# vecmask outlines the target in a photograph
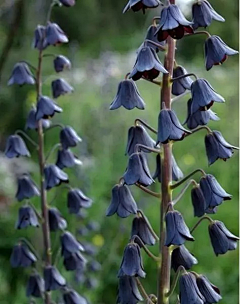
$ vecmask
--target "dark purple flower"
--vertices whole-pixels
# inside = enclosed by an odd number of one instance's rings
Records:
[[[139,78],[143,77],[147,79],[152,80],[158,77],[160,73],[161,72],[165,74],[168,74],[168,72],[164,67],[158,58],[156,53],[154,49],[150,47],[147,46],[143,46],[139,52],[138,52],[136,61],[132,71],[129,76],[129,78],[131,78],[135,81],[141,79]]]
[[[183,304],[207,304],[204,297],[200,292],[196,282],[196,277],[191,273],[184,273],[184,274],[180,276],[179,282],[179,286],[180,294],[179,293],[180,303]]]
[[[214,252],[217,256],[220,254],[224,254],[228,251],[231,250],[235,250],[237,247],[237,242],[240,238],[236,236],[231,233],[225,226],[223,222],[219,221],[215,221],[208,226],[209,234],[211,242]]]
[[[36,111],[37,111],[35,107],[32,107],[32,108],[28,114],[27,120],[25,128],[26,130],[30,129],[33,130],[37,130],[38,128],[38,123],[36,119]],[[41,121],[42,123],[42,127],[45,129],[50,127],[51,123],[51,121],[46,119],[42,119]]]
[[[206,211],[207,207],[206,208],[206,203],[204,195],[199,185],[198,186],[194,186],[191,191],[191,195],[192,203],[194,211],[194,216],[196,217],[200,217],[204,215]]]
[[[26,156],[30,157],[30,153],[26,146],[26,145],[22,138],[18,135],[12,135],[8,137],[5,150],[5,156],[9,158],[12,158],[22,156]]]
[[[83,297],[79,295],[76,291],[72,290],[69,290],[63,294],[63,298],[64,304],[88,304],[87,300]]]
[[[93,272],[97,272],[101,270],[102,267],[100,263],[94,260],[92,260],[92,261],[88,263],[88,270]]]
[[[81,252],[75,252],[77,253],[72,253],[67,255],[67,257],[65,257],[63,263],[67,271],[80,270],[84,270],[86,265],[87,261],[80,253]]]
[[[230,55],[234,55],[239,53],[235,50],[227,46],[219,36],[214,35],[210,37],[205,41],[205,64],[207,71],[211,69],[214,65],[219,65],[223,63],[227,58]]]
[[[66,7],[71,7],[75,5],[75,0],[59,0],[61,4],[65,6]]]
[[[148,227],[149,224],[151,226],[149,222],[148,221],[148,225],[147,224],[144,218],[140,217],[135,217],[133,220],[132,225],[131,236],[132,238],[135,234],[136,235],[141,239],[144,244],[150,245],[154,245],[156,241],[149,229]],[[138,241],[136,238],[135,242],[138,243]],[[139,245],[141,248],[141,245],[139,241]]]
[[[14,246],[10,259],[11,266],[14,268],[19,267],[28,267],[30,266],[37,261],[37,259],[33,253],[31,252],[26,244],[20,242],[16,245]]]
[[[25,205],[27,206],[20,207],[19,210],[18,219],[15,226],[18,229],[22,229],[28,227],[28,226],[39,227],[38,219],[36,214],[32,207]]]
[[[182,266],[187,270],[188,270],[194,265],[198,263],[197,259],[190,253],[184,245],[181,245],[173,250],[172,252],[171,259],[171,266],[174,270],[176,272],[180,266]]]
[[[45,38],[44,43],[46,46],[51,45],[55,46],[59,44],[66,43],[68,43],[68,38],[66,35],[59,26],[55,23],[51,23],[49,22],[46,28],[46,34]]]
[[[69,126],[63,128],[60,133],[60,143],[61,143],[63,148],[66,149],[68,149],[70,147],[75,147],[78,143],[82,141],[82,140],[78,135],[74,129]]]
[[[54,98],[58,98],[59,96],[64,95],[68,93],[72,93],[74,91],[73,87],[70,86],[64,79],[60,78],[61,79],[54,80],[51,85],[52,87],[52,94]]]
[[[123,218],[127,217],[131,214],[136,214],[137,212],[137,205],[127,185],[121,184],[116,184],[112,189],[112,196],[111,203],[106,212],[106,216],[110,216],[116,213],[119,217]]]
[[[84,253],[91,256],[95,256],[97,253],[97,247],[90,243],[85,242],[82,244],[84,249]]]
[[[64,258],[68,258],[71,254],[76,253],[80,251],[84,251],[84,249],[83,247],[70,232],[66,231],[61,236],[61,253]]]
[[[44,40],[46,33],[46,27],[41,25],[38,25],[34,32],[34,37],[33,46],[35,49],[42,50],[46,48],[46,43],[45,45]]]
[[[201,110],[205,111],[210,108],[213,104],[214,102],[218,102],[222,103],[225,102],[224,98],[216,92],[207,80],[200,78],[199,78],[192,83],[191,88],[192,97],[191,114],[194,113],[200,109]]]
[[[46,266],[44,269],[44,275],[45,287],[45,291],[57,290],[66,285],[66,281],[59,272],[54,266]]]
[[[135,12],[142,10],[145,15],[145,10],[151,8],[155,8],[159,6],[161,2],[158,0],[129,0],[123,11],[123,13],[124,13],[131,9]]]
[[[179,141],[183,140],[186,134],[190,134],[191,132],[185,129],[180,123],[176,115],[172,110],[168,109],[162,109],[159,114],[158,121],[158,128],[157,141],[156,145],[160,143],[165,144],[171,141]]]
[[[141,97],[136,85],[133,80],[127,79],[122,81],[121,81],[118,86],[118,90],[114,100],[112,102],[110,106],[110,110],[114,110],[117,109],[122,106],[127,109],[131,110],[136,107],[137,108],[142,110],[145,108],[145,104],[142,98]]]
[[[61,149],[63,150],[58,150],[58,152],[56,164],[60,169],[73,167],[76,165],[80,165],[83,163],[68,149]]]
[[[176,245],[181,246],[186,240],[190,241],[194,241],[194,239],[190,233],[190,232],[184,221],[184,220],[180,212],[173,210],[175,211],[168,211],[165,217],[166,225],[166,235],[165,246]]]
[[[56,56],[53,62],[54,64],[54,68],[57,73],[61,72],[66,69],[71,69],[71,64],[70,60],[66,57],[62,55],[58,55],[57,58]]]
[[[13,68],[11,76],[8,82],[8,86],[9,85],[17,84],[21,86],[25,84],[29,84],[31,85],[35,84],[35,80],[32,73],[31,72],[27,63],[23,62],[18,62],[20,63],[15,64]]]
[[[161,11],[159,24],[156,33],[158,41],[162,41],[166,40],[169,35],[174,39],[181,39],[184,35],[186,33],[193,33],[193,30],[191,26],[193,23],[186,20],[184,16],[180,10],[177,5],[173,4],[163,8]]]
[[[151,176],[145,155],[141,152],[137,152],[132,154],[129,158],[128,165],[123,177],[124,180],[127,185],[131,185],[137,183],[137,182],[143,185],[143,186],[147,186],[151,185],[154,181]]]
[[[118,292],[117,303],[120,304],[136,304],[140,301],[143,301],[143,299],[138,289],[136,278],[129,276],[123,276],[119,278]]]
[[[196,279],[196,282],[200,292],[204,297],[206,301],[207,304],[215,303],[219,302],[222,298],[220,294],[220,290],[215,285],[211,284],[209,280],[203,275],[198,275]]]
[[[69,176],[58,167],[57,166],[52,164],[53,165],[49,165],[44,168],[45,183],[44,186],[46,190],[50,190],[52,188],[61,184],[62,183],[67,183],[69,182],[68,177]]]
[[[41,276],[37,273],[33,273],[35,274],[30,275],[28,281],[26,291],[26,295],[27,297],[31,297],[42,298],[44,293],[44,281]]]
[[[49,225],[50,231],[62,230],[66,229],[67,225],[67,223],[65,219],[63,218],[61,214],[57,208],[50,208],[48,209]]]
[[[190,77],[186,77],[178,80],[174,80],[172,86],[172,94],[177,96],[183,94],[186,90],[190,90],[191,88],[192,80]],[[178,66],[173,69],[173,78],[175,78],[184,75],[189,73],[181,66]]]
[[[146,40],[150,40],[150,41],[146,41],[140,46],[139,51],[143,46],[144,44],[149,47],[153,48],[155,51],[157,53],[162,50],[161,48],[150,42],[151,40],[152,41],[158,44],[163,47],[164,47],[166,43],[165,41],[159,42],[155,34],[157,30],[157,26],[156,25],[152,25],[148,28],[147,33],[145,39]]]
[[[215,20],[223,22],[226,20],[216,12],[212,7],[208,1],[204,0],[200,0],[193,4],[192,8],[193,24],[192,26],[195,31],[198,27],[205,27],[205,28],[211,24],[212,20]]]
[[[137,243],[129,243],[125,248],[121,265],[118,273],[118,277],[127,276],[139,276],[143,278],[147,275],[145,273],[143,268],[141,255],[140,248]]]
[[[87,208],[91,207],[92,203],[92,200],[85,195],[81,190],[76,188],[77,189],[72,189],[68,192],[67,203],[68,208],[70,213],[78,214],[81,207],[82,208]]]
[[[22,201],[24,199],[29,199],[34,196],[40,196],[40,193],[38,188],[36,185],[27,174],[23,174],[20,178],[19,176],[17,183],[18,183],[18,187],[17,192],[15,196],[16,197],[18,201]]]
[[[62,112],[62,108],[59,107],[53,100],[46,96],[40,96],[37,103],[36,118],[37,121],[43,118],[46,119],[47,119],[54,116],[55,113],[60,113]]]

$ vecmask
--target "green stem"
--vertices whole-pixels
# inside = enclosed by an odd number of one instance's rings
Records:
[[[191,76],[195,77],[196,81],[198,78],[194,73],[189,73],[187,74],[181,75],[177,77],[171,79],[171,83],[172,82],[188,77]]]
[[[211,36],[209,32],[205,31],[199,31],[195,32],[191,34],[186,34],[182,37],[186,37],[196,35],[200,35],[198,34],[203,35],[207,35],[208,38],[212,37]]]
[[[189,137],[188,136],[193,134],[201,130],[206,129],[208,133],[208,134],[212,133],[212,131],[208,126],[204,125],[205,126],[200,126],[192,130],[191,129],[191,133],[185,135],[185,137]]]
[[[137,277],[135,278],[138,286],[142,295],[147,302],[149,304],[154,304],[149,297],[143,286],[138,278]]]
[[[161,81],[151,80],[144,77],[142,77],[142,79],[155,84],[161,87],[162,84]]]
[[[201,222],[206,219],[207,220],[211,223],[215,222],[208,216],[203,216],[194,226],[190,231],[191,235],[192,234],[194,230],[198,227]]]
[[[42,216],[41,215],[33,204],[29,201],[28,203],[34,211],[36,214],[40,222],[42,222]]]
[[[29,137],[24,131],[20,130],[17,130],[16,129],[15,134],[20,134],[24,136],[30,143],[38,149],[39,148],[38,144]]]
[[[64,128],[64,125],[59,123],[55,124],[53,124],[53,125],[46,129],[44,133],[46,134],[48,131],[54,128],[58,127],[62,129]]]
[[[192,184],[196,186],[198,185],[197,182],[193,179],[192,179],[189,181],[188,182],[181,191],[176,198],[172,201],[172,205],[175,205],[182,197],[190,185]]]
[[[24,243],[25,243],[25,246],[26,244],[35,255],[39,261],[41,260],[36,250],[33,246],[27,239],[22,237],[23,238],[21,238],[17,241]]]
[[[48,160],[51,155],[57,148],[61,146],[61,145],[62,144],[58,143],[54,145],[48,153],[45,158],[45,164],[46,164]]]
[[[144,220],[148,228],[152,235],[155,239],[157,241],[159,241],[159,237],[157,235],[154,231],[147,218],[143,212],[143,211],[139,209],[138,211],[137,209],[137,213],[140,213],[141,216]]]
[[[134,242],[136,238],[138,241],[139,242],[146,253],[147,255],[155,261],[159,263],[162,260],[158,257],[157,257],[151,253],[147,247],[145,245],[141,239],[138,235],[135,235],[131,238],[131,242]]]
[[[182,184],[195,174],[199,172],[204,176],[206,176],[206,173],[201,169],[199,168],[195,170],[189,174],[181,180],[174,184],[170,185],[170,189],[173,190]]]
[[[144,46],[146,42],[147,43],[150,43],[157,47],[163,51],[167,50],[166,49],[166,47],[165,47],[160,44],[148,39],[145,39],[144,42]]]
[[[62,189],[65,189],[72,190],[72,187],[69,185],[65,185],[63,186],[62,186],[56,189],[56,192],[53,198],[49,204],[50,206],[52,204],[54,200],[55,200]]]
[[[147,193],[157,198],[161,198],[161,194],[159,193],[154,192],[138,183],[135,184],[135,185],[142,190]]]
[[[141,151],[141,149],[144,149],[149,151],[152,152],[159,154],[160,152],[160,150],[158,149],[156,149],[149,147],[145,145],[140,144],[136,144],[134,148],[134,151],[135,153]]]
[[[153,128],[145,122],[139,118],[137,118],[136,120],[135,118],[134,124],[135,126],[139,125],[136,123],[138,122],[147,128],[154,133],[156,134],[159,132],[157,130]]]
[[[166,293],[166,297],[170,298],[172,295],[176,287],[180,276],[182,272],[186,272],[185,268],[183,266],[179,266],[176,273],[175,274],[173,282],[170,288],[169,292]]]

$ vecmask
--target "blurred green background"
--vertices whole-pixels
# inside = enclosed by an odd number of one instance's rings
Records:
[[[78,0],[74,8],[55,8],[52,17],[68,35],[70,43],[59,48],[49,47],[47,53],[65,54],[72,61],[73,70],[55,76],[51,56],[45,59],[43,72],[44,76],[43,94],[51,95],[51,81],[59,76],[65,78],[75,89],[74,94],[61,97],[57,100],[64,112],[55,116],[53,121],[72,126],[84,140],[74,151],[84,163],[80,168],[66,170],[74,186],[82,190],[95,201],[86,218],[82,220],[68,214],[66,203],[66,190],[61,190],[61,194],[53,204],[59,208],[68,221],[68,229],[73,233],[93,220],[99,224],[99,231],[89,231],[86,236],[78,235],[79,241],[92,243],[97,251],[96,255],[87,259],[97,259],[102,266],[102,270],[97,273],[86,271],[86,278],[95,279],[89,282],[95,287],[91,289],[88,283],[75,283],[73,273],[64,271],[61,259],[58,264],[58,268],[74,288],[89,299],[91,303],[104,304],[115,303],[117,290],[117,272],[120,265],[123,251],[128,241],[133,217],[121,219],[115,215],[109,218],[104,216],[111,199],[111,190],[125,171],[128,158],[124,155],[128,128],[132,126],[135,118],[140,117],[156,128],[159,109],[159,90],[157,86],[138,80],[137,85],[146,105],[145,111],[119,109],[115,111],[109,111],[109,106],[116,93],[118,83],[132,67],[135,61],[135,52],[141,43],[153,16],[159,14],[159,9],[142,14],[129,12],[122,16],[122,10],[126,1],[98,0]],[[0,0],[0,141],[1,151],[4,151],[6,137],[17,129],[24,129],[27,114],[36,98],[34,87],[26,86],[21,88],[17,86],[10,87],[6,85],[13,66],[18,60],[27,60],[36,66],[37,52],[31,47],[34,28],[45,21],[47,8],[51,1],[35,0],[4,1]],[[0,171],[0,304],[18,304],[29,303],[25,296],[25,288],[29,270],[10,268],[9,258],[12,248],[19,237],[26,236],[37,249],[41,248],[41,229],[30,228],[18,231],[14,229],[18,209],[21,204],[14,200],[16,188],[16,174],[26,170],[32,173],[36,181],[39,181],[36,159],[36,151],[32,150],[32,160],[20,159],[12,161],[6,160],[1,152]],[[203,47],[205,37],[196,36],[177,43],[177,62],[182,65],[189,71],[207,79],[212,85],[226,100],[226,104],[214,104],[213,109],[222,120],[215,122],[210,122],[209,127],[220,130],[228,142],[238,146],[239,107],[238,76],[238,56],[229,58],[223,65],[214,67],[209,72],[205,72]],[[173,145],[174,155],[180,168],[186,174],[200,167],[214,175],[225,190],[233,195],[233,199],[222,204],[214,218],[223,221],[231,232],[238,235],[239,205],[239,195],[238,152],[227,163],[219,160],[208,168],[204,145],[204,130]],[[213,252],[208,235],[207,223],[203,222],[194,233],[195,242],[186,244],[187,248],[197,257],[199,264],[193,267],[194,271],[205,274],[221,291],[223,297],[222,304],[234,304],[238,302],[238,250],[216,257]],[[211,0],[211,5],[226,19],[225,23],[213,22],[209,30],[211,34],[219,35],[232,48],[238,49],[238,1]],[[139,207],[144,210],[155,230],[159,231],[159,202],[134,187],[130,187]],[[144,265],[147,275],[143,283],[148,293],[156,293],[156,265],[143,253]],[[193,216],[189,190],[178,204],[177,208],[182,212],[188,226],[192,227],[197,221]],[[187,96],[175,103],[173,107],[181,121],[185,121]],[[58,141],[59,129],[53,129],[46,134],[46,152]],[[177,1],[190,21],[191,1],[179,1]],[[155,169],[155,156],[149,155],[149,166],[152,173]],[[59,235],[52,235],[55,255]],[[160,185],[157,183],[150,188],[155,191],[159,191]],[[50,200],[54,196],[55,190],[51,190],[48,195]],[[39,208],[39,198],[31,201]],[[35,131],[28,132],[32,138],[36,138]],[[157,245],[151,249],[156,255],[158,250]],[[53,291],[53,298],[57,299],[58,293]],[[177,302],[175,294],[170,303]],[[55,154],[49,161],[55,162]],[[163,62],[163,54],[159,58]],[[198,182],[200,176],[195,176]]]

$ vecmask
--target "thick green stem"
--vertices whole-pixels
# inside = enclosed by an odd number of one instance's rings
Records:
[[[151,258],[158,263],[162,260],[158,257],[157,257],[149,251],[149,250],[145,245],[141,239],[138,235],[133,235],[131,239],[131,242],[134,242],[136,238],[141,245],[143,249],[150,258]]]
[[[147,303],[152,304],[154,304],[151,300],[144,288],[139,279],[137,278],[136,277],[136,281],[141,293],[143,297],[147,302]]]
[[[208,216],[203,216],[194,226],[190,231],[191,235],[194,231],[199,225],[202,221],[206,219],[207,220],[211,223],[214,221]]]
[[[195,170],[189,174],[181,180],[180,181],[176,183],[171,185],[170,188],[173,190],[182,184],[186,181],[191,177],[197,173],[199,172],[202,173],[203,177],[204,176],[207,174],[201,169],[199,168]]]
[[[145,122],[139,118],[138,118],[136,119],[135,120],[134,125],[137,126],[138,124],[138,122],[142,125],[149,129],[151,131],[156,134],[158,133],[156,129],[153,128]]]
[[[197,186],[197,182],[194,180],[192,179],[189,181],[188,182],[180,192],[176,198],[172,201],[172,205],[175,205],[182,197],[190,185],[192,184],[196,186]]]
[[[165,295],[169,298],[171,297],[176,287],[180,276],[182,272],[186,272],[184,267],[183,266],[179,266],[176,273],[175,272],[175,276],[170,289],[168,293]]]
[[[135,184],[135,185],[145,192],[157,198],[161,198],[161,194],[159,193],[154,192],[138,183]]]

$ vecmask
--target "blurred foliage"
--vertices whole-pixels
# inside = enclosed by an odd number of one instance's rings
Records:
[[[135,118],[140,117],[157,129],[157,114],[159,110],[159,88],[151,84],[140,80],[137,84],[141,94],[146,103],[146,111],[120,109],[110,112],[108,108],[116,93],[118,83],[134,64],[135,56],[133,52],[141,43],[152,17],[158,14],[158,9],[145,15],[129,12],[124,15],[120,13],[126,1],[95,0],[91,1],[79,0],[76,7],[70,9],[56,8],[52,19],[58,23],[69,36],[70,44],[61,48],[50,47],[48,53],[61,53],[67,55],[73,63],[74,70],[59,76],[67,79],[75,88],[75,93],[70,96],[61,97],[58,102],[65,112],[56,116],[53,121],[71,125],[84,140],[74,151],[83,162],[83,167],[67,171],[74,186],[78,187],[94,200],[94,205],[89,211],[87,219],[81,220],[67,214],[66,191],[62,190],[53,204],[59,208],[68,221],[68,229],[74,233],[80,225],[85,226],[89,220],[96,220],[100,225],[100,231],[84,236],[79,236],[79,240],[91,242],[100,250],[97,259],[102,265],[102,271],[98,274],[87,274],[98,279],[98,287],[90,291],[81,284],[74,283],[73,274],[65,272],[59,260],[58,267],[71,282],[73,287],[90,299],[91,303],[108,304],[115,302],[117,290],[117,273],[125,246],[129,239],[132,217],[120,219],[115,215],[107,219],[104,214],[111,200],[111,189],[118,181],[124,172],[127,164],[127,156],[124,155],[128,129],[133,123]],[[37,23],[42,23],[45,18],[47,4],[51,1],[29,0],[24,5],[24,12],[19,30],[6,60],[1,79],[0,102],[0,144],[3,151],[6,136],[19,128],[23,129],[28,111],[36,98],[34,87],[14,87],[10,88],[6,86],[12,66],[16,61],[25,59],[36,65],[36,51],[30,48],[34,29]],[[25,235],[33,241],[34,246],[41,250],[41,229],[30,229],[23,231],[14,231],[14,225],[20,203],[15,202],[13,198],[16,190],[13,185],[16,171],[20,165],[32,172],[38,183],[38,173],[36,165],[30,166],[19,160],[18,165],[2,161],[0,167],[2,184],[0,196],[0,304],[26,304],[25,289],[28,271],[21,269],[11,269],[9,259],[12,248],[18,237]],[[238,141],[238,75],[237,56],[231,58],[222,66],[217,66],[208,72],[204,71],[203,45],[204,37],[197,36],[181,41],[177,44],[177,62],[185,66],[187,70],[207,79],[219,93],[225,97],[227,104],[214,104],[213,110],[220,116],[220,121],[210,123],[210,127],[221,131],[226,140],[237,146]],[[238,184],[238,152],[228,162],[218,161],[209,168],[207,162],[202,131],[174,145],[173,151],[178,164],[186,175],[198,166],[214,175],[225,190],[233,195],[233,199],[222,204],[214,218],[224,221],[228,229],[238,236]],[[193,267],[194,271],[206,274],[212,282],[219,287],[223,296],[222,304],[232,304],[238,302],[238,249],[223,256],[215,257],[208,238],[207,223],[203,222],[194,234],[196,241],[185,246],[197,257],[199,264]],[[237,48],[238,42],[238,3],[212,0],[212,6],[227,19],[225,23],[213,22],[209,32],[219,35],[229,46]],[[138,189],[130,187],[140,209],[144,210],[155,230],[159,231],[159,202]],[[156,266],[143,252],[144,264],[147,274],[144,285],[148,293],[154,293],[157,285]],[[189,190],[178,204],[178,208],[183,214],[188,226],[192,227],[196,221],[193,215]],[[7,37],[13,14],[13,10],[1,12],[0,33],[2,43],[0,47],[0,53]],[[44,94],[51,95],[50,85],[53,77],[52,59],[48,57],[44,65]],[[175,103],[173,107],[181,121],[185,120],[187,96]],[[46,152],[58,141],[59,129],[54,129],[46,134]],[[151,172],[155,171],[155,156],[148,155]],[[160,187],[157,182],[151,189],[158,192]],[[39,208],[39,199],[35,199],[31,202]],[[49,192],[49,202],[54,196],[54,190]],[[157,255],[158,248],[156,244],[151,250]],[[36,161],[36,151],[32,150],[33,161]],[[36,138],[35,131],[30,131],[31,138]],[[54,255],[57,249],[53,235]],[[55,162],[55,154],[49,161]],[[163,54],[159,56],[163,62]],[[4,184],[8,186],[4,192]]]

